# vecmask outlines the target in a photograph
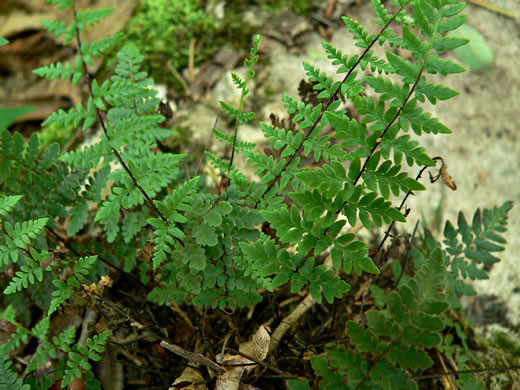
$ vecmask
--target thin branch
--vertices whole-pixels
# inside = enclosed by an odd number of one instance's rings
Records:
[[[261,360],[255,358],[238,350],[231,348],[228,347],[227,350],[228,350],[232,353],[239,355],[273,372],[279,375],[292,378],[299,379],[299,377],[295,376],[293,376],[278,369],[266,363]]]
[[[208,367],[219,374],[223,374],[227,371],[225,369],[213,361],[209,359],[198,353],[189,352],[174,344],[170,344],[163,340],[160,344],[162,347],[179,356],[183,358],[197,363]]]
[[[282,320],[271,336],[271,339],[269,347],[269,352],[271,352],[276,348],[283,337],[288,330],[306,313],[309,309],[313,307],[316,302],[312,297],[309,292],[306,297],[301,301],[289,315]],[[332,264],[332,260],[330,260],[329,268]]]

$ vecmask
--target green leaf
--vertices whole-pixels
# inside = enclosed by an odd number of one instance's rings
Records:
[[[2,354],[0,357],[0,389],[5,390],[30,390],[31,386],[28,384],[23,385],[23,379],[18,377],[11,365],[8,354]]]
[[[78,233],[81,229],[87,220],[88,216],[88,203],[85,199],[80,205],[72,209],[71,210],[71,216],[67,230],[67,236],[71,237]]]
[[[5,216],[10,212],[11,212],[18,202],[22,199],[22,195],[15,195],[17,196],[12,196],[4,197],[0,198],[0,216]]]
[[[470,42],[468,44],[454,49],[454,52],[458,59],[466,66],[472,70],[477,71],[483,71],[491,65],[493,61],[493,54],[491,49],[486,42],[483,36],[475,29],[468,25],[462,25],[456,30],[450,33],[449,36],[461,39],[466,39]]]
[[[305,379],[301,380],[291,379],[287,381],[287,385],[289,389],[290,390],[310,390],[310,386],[309,385],[308,380]]]
[[[222,223],[222,215],[215,210],[212,210],[206,214],[203,218],[203,222],[208,225],[214,227],[220,226]]]
[[[17,119],[25,114],[30,112],[36,109],[36,107],[32,106],[8,107],[4,106],[0,106],[0,130],[6,129],[17,120]]]
[[[214,228],[211,227],[204,224],[197,224],[193,229],[192,233],[196,240],[199,245],[215,246],[218,242],[218,238]]]
[[[381,273],[380,272],[380,271],[376,265],[375,265],[370,257],[365,256],[357,262],[357,263],[362,270],[368,273],[377,274]]]

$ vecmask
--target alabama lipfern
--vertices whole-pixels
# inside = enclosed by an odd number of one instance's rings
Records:
[[[414,278],[405,285],[385,296],[384,302],[388,308],[382,310],[372,309],[366,313],[366,326],[350,321],[345,326],[352,348],[330,346],[327,350],[327,357],[316,357],[311,360],[316,374],[323,378],[319,388],[332,388],[339,386],[350,389],[367,389],[379,384],[383,389],[417,389],[417,384],[407,375],[407,370],[417,371],[429,368],[433,363],[425,349],[439,345],[442,340],[440,333],[444,327],[444,323],[439,317],[448,307],[444,293],[445,283],[445,271],[441,251],[438,249],[432,252]]]
[[[11,390],[28,390],[31,388],[29,384],[24,384],[22,379],[18,377],[11,367],[11,363],[6,355],[0,355],[0,385],[4,388]]]
[[[418,385],[412,374],[429,368],[434,364],[427,351],[434,347],[449,351],[450,338],[441,333],[446,326],[454,326],[459,336],[467,337],[459,333],[458,326],[446,313],[448,309],[461,307],[458,297],[477,293],[466,283],[467,279],[487,279],[488,275],[481,265],[500,261],[490,253],[503,250],[502,246],[492,242],[504,244],[506,240],[500,235],[506,231],[507,215],[512,206],[512,202],[506,202],[500,207],[475,211],[471,228],[461,212],[458,218],[459,229],[455,229],[450,221],[446,222],[443,243],[438,242],[426,229],[422,248],[411,248],[414,267],[417,271],[412,277],[404,276],[397,291],[385,292],[377,286],[371,286],[372,297],[376,300],[376,307],[366,312],[366,326],[347,321],[346,330],[350,345],[328,345],[325,356],[312,358],[312,366],[316,375],[321,376],[320,389],[330,389],[340,386],[351,389],[368,389],[380,384],[385,389],[417,389]],[[457,383],[461,385],[471,382],[477,388],[483,388],[476,378],[462,376]],[[469,359],[465,350],[459,358]],[[462,237],[463,245],[457,240]]]
[[[55,199],[56,213],[26,216],[49,218],[51,228],[56,215],[65,218],[73,211],[68,230],[69,236],[78,232],[88,220],[88,200],[100,204],[93,221],[103,225],[108,242],[137,243],[137,235],[146,228],[154,244],[152,258],[153,270],[163,269],[151,298],[170,288],[184,293],[175,295],[189,302],[213,301],[208,297],[240,295],[240,291],[254,295],[257,289],[268,286],[280,274],[275,285],[283,281],[303,288],[309,284],[314,298],[321,302],[323,289],[315,287],[329,281],[341,292],[348,291],[348,284],[316,261],[314,255],[330,252],[334,270],[378,273],[365,244],[343,230],[347,225],[354,226],[359,219],[365,228],[406,219],[389,201],[390,194],[422,190],[423,186],[400,169],[403,159],[410,165],[434,165],[422,147],[401,130],[407,131],[409,122],[416,133],[449,131],[416,106],[418,101],[450,98],[456,93],[444,86],[427,83],[425,73],[457,73],[463,68],[440,58],[434,53],[463,44],[464,40],[444,37],[445,33],[461,23],[448,21],[463,8],[454,2],[398,1],[396,14],[390,14],[375,0],[376,15],[382,28],[378,35],[370,34],[360,25],[348,19],[343,20],[364,50],[362,54],[349,57],[329,44],[324,44],[324,48],[339,74],[346,74],[339,82],[309,63],[303,66],[317,94],[318,104],[303,103],[285,94],[283,101],[297,129],[287,130],[261,123],[262,130],[277,154],[253,151],[253,145],[239,140],[239,125],[252,120],[253,113],[243,111],[243,103],[249,91],[246,83],[253,77],[260,39],[256,38],[249,58],[244,62],[248,70],[245,80],[232,74],[233,81],[241,91],[240,104],[235,108],[221,101],[222,108],[236,124],[232,137],[214,129],[217,138],[233,146],[232,154],[242,152],[259,177],[258,182],[246,178],[229,162],[208,154],[209,161],[229,180],[229,186],[218,196],[198,192],[198,178],[182,183],[178,166],[186,156],[156,152],[157,144],[171,133],[158,126],[164,117],[154,113],[159,101],[148,77],[140,68],[143,58],[130,42],[118,54],[118,64],[111,79],[101,82],[91,79],[86,70],[93,57],[105,54],[116,40],[107,40],[102,44],[82,44],[81,32],[107,13],[76,13],[72,25],[47,21],[47,27],[58,35],[65,34],[67,41],[76,41],[81,47],[73,66],[50,65],[34,71],[39,75],[53,79],[71,77],[77,82],[79,73],[88,82],[90,92],[86,103],[51,115],[46,123],[72,124],[86,129],[98,123],[102,130],[100,141],[82,151],[76,150],[58,156],[55,147],[49,151],[47,169],[56,167],[52,174],[69,186],[59,191],[59,182],[46,192],[66,195],[67,199]],[[268,271],[257,272],[257,258],[245,248],[272,245],[268,236],[259,234],[255,226],[264,221],[270,224],[281,244],[294,248],[299,256],[284,265],[273,260]],[[387,51],[386,60],[374,56],[372,46],[386,42],[412,52],[413,63]],[[20,136],[14,135],[14,146],[10,148],[11,135],[4,133],[4,151],[14,150],[20,165],[26,160]],[[367,67],[402,78],[401,85],[382,76],[358,78],[358,69]],[[363,118],[359,121],[348,117],[340,103],[349,99]],[[27,155],[30,162],[39,154],[35,137],[29,144]],[[379,94],[379,98],[366,97],[363,80]],[[11,177],[6,181],[22,189],[14,170],[9,170]],[[111,193],[100,202],[99,192],[111,182]],[[402,37],[389,28],[394,20],[402,25]],[[70,287],[56,281],[65,301]],[[303,169],[300,162],[311,157],[315,167]],[[88,177],[89,184],[81,194],[79,186]],[[412,31],[412,27],[421,29],[424,41]],[[407,14],[406,8],[410,3],[417,16]],[[59,7],[68,8],[72,3],[58,0]],[[329,125],[334,129],[332,136],[322,133]],[[89,175],[87,169],[99,170]]]
[[[147,299],[162,305],[184,304],[249,307],[263,299],[259,291],[271,292],[289,285],[292,293],[308,290],[317,303],[343,298],[350,288],[343,275],[381,272],[368,253],[368,245],[347,229],[360,222],[365,229],[405,221],[405,214],[392,203],[392,197],[424,190],[424,186],[401,169],[402,165],[425,167],[436,165],[419,143],[408,134],[410,126],[415,133],[450,133],[449,129],[419,107],[419,103],[450,99],[457,92],[426,80],[426,73],[445,75],[464,71],[458,64],[439,58],[438,53],[463,45],[467,40],[445,36],[465,20],[457,15],[465,6],[455,0],[394,0],[395,13],[390,13],[379,0],[373,0],[379,33],[371,34],[357,22],[343,18],[348,31],[352,33],[362,53],[350,57],[328,43],[322,45],[341,79],[337,80],[309,63],[303,66],[316,94],[317,104],[284,94],[283,101],[293,123],[288,129],[265,123],[259,125],[272,150],[259,152],[252,143],[240,139],[240,125],[254,120],[254,113],[244,111],[244,102],[249,93],[248,84],[255,74],[260,38],[254,39],[244,80],[233,73],[232,80],[241,93],[238,108],[221,101],[221,107],[235,125],[230,132],[212,129],[217,139],[232,148],[230,160],[206,152],[207,161],[220,173],[219,193],[208,192],[202,175],[186,179],[179,167],[188,156],[161,152],[158,144],[173,133],[159,126],[165,119],[156,113],[159,102],[148,75],[140,69],[144,59],[133,42],[126,43],[117,54],[117,65],[110,80],[98,81],[87,72],[93,58],[106,55],[119,40],[119,35],[96,42],[84,42],[82,35],[86,28],[107,15],[109,10],[76,12],[73,0],[51,0],[58,7],[75,11],[72,23],[45,22],[46,29],[79,47],[73,64],[50,64],[34,72],[51,80],[71,78],[74,84],[83,80],[89,88],[86,102],[50,115],[45,124],[72,125],[86,130],[96,126],[100,129],[99,141],[83,149],[60,153],[56,144],[41,151],[36,134],[27,145],[19,134],[0,133],[0,213],[4,227],[0,233],[0,261],[16,271],[5,292],[14,294],[43,280],[55,287],[44,309],[49,315],[68,303],[76,292],[84,294],[86,280],[95,280],[104,272],[99,263],[102,253],[64,255],[55,250],[58,245],[72,245],[75,235],[87,225],[101,224],[105,234],[101,240],[118,254],[125,272],[138,270],[142,284],[154,283]],[[385,299],[388,309],[369,311],[369,328],[350,322],[347,327],[355,346],[345,350],[353,366],[362,361],[362,354],[371,350],[378,356],[348,371],[357,387],[370,380],[384,384],[395,375],[406,389],[414,387],[405,371],[428,367],[431,363],[423,349],[438,345],[443,324],[433,317],[446,310],[445,281],[457,278],[445,275],[444,253],[437,249],[426,255],[417,277],[406,281]],[[37,335],[43,345],[35,357],[52,356],[54,347],[66,353],[67,367],[61,374],[66,385],[89,369],[87,359],[95,360],[108,336],[105,332],[93,337],[88,347],[73,346],[73,330],[68,330],[49,344],[42,329]],[[476,261],[491,262],[479,250],[499,249],[490,246],[502,224],[485,215],[483,225],[473,222],[474,239],[464,222],[458,221],[468,257]],[[384,59],[374,55],[373,46],[385,44],[411,54],[409,61],[388,50]],[[240,152],[255,171],[256,178],[248,178],[235,166],[235,156]],[[25,342],[29,334],[19,327],[10,346]],[[351,101],[360,119],[349,117],[342,102]],[[315,368],[326,380],[330,379],[322,359]],[[368,68],[379,75],[360,77],[359,72]],[[455,246],[453,229],[447,228],[447,239]],[[459,249],[452,249],[453,264],[458,264]],[[68,239],[55,230],[65,226]],[[407,352],[418,360],[403,360]],[[410,308],[402,305],[407,299],[414,303]]]
[[[8,307],[4,312],[0,313],[0,317],[16,327],[15,337],[12,336],[9,342],[0,346],[1,357],[5,356],[15,348],[20,346],[20,342],[27,343],[30,336],[39,340],[38,348],[31,358],[27,366],[26,373],[28,374],[34,371],[43,364],[48,362],[49,358],[60,360],[59,369],[52,375],[54,379],[62,378],[62,386],[65,387],[75,380],[81,378],[83,371],[88,371],[87,377],[93,389],[99,389],[99,382],[93,378],[89,361],[97,361],[101,359],[100,353],[104,352],[104,345],[108,342],[109,331],[104,331],[86,340],[85,345],[74,344],[76,328],[71,326],[59,335],[50,337],[50,316],[45,317],[29,330],[15,320],[16,313],[12,307]],[[10,369],[9,364],[0,360],[0,385],[11,385],[7,389],[15,388],[22,380],[16,381],[16,375]],[[37,384],[36,378],[29,377],[30,381],[25,382]]]
[[[507,215],[512,207],[512,202],[505,202],[502,206],[489,209],[477,210],[474,214],[470,225],[461,211],[459,214],[456,229],[450,221],[446,221],[443,233],[444,237],[443,259],[448,271],[446,275],[449,288],[448,300],[452,308],[462,307],[456,298],[463,295],[476,295],[476,292],[466,280],[481,280],[489,278],[486,268],[501,260],[492,253],[503,251],[506,240],[500,235],[506,231]],[[442,245],[432,237],[430,232],[425,230],[425,247],[423,251],[428,252]],[[418,264],[422,264],[422,251],[414,250],[414,259]]]

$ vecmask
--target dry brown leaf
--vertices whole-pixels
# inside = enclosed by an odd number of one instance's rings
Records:
[[[454,190],[458,189],[456,184],[448,173],[447,169],[448,167],[446,163],[444,163],[441,168],[440,173],[442,179],[445,185],[449,187],[450,189]]]

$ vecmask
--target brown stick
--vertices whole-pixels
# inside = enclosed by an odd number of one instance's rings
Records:
[[[183,357],[183,358],[200,364],[208,367],[219,374],[223,374],[227,371],[222,367],[213,361],[207,358],[200,354],[187,351],[176,345],[167,343],[166,341],[161,341],[160,345],[164,348],[179,356]]]

